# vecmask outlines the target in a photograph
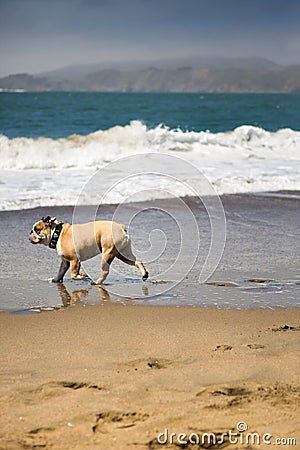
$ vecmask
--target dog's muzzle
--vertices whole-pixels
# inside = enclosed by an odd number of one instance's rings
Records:
[[[36,230],[32,229],[29,236],[29,239],[32,244],[37,244],[44,239],[38,235],[35,231]]]

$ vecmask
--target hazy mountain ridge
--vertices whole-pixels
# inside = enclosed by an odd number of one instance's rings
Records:
[[[190,60],[186,58],[177,61],[177,68],[175,60],[165,61],[157,61],[154,67],[146,67],[144,63],[121,63],[115,67],[110,67],[103,64],[70,66],[53,71],[36,75],[26,74],[15,74],[0,79],[0,89],[5,90],[46,91],[92,91],[115,92],[234,92],[238,93],[249,92],[280,92],[285,93],[300,92],[300,65],[284,67],[262,58],[219,58],[207,57]],[[178,63],[187,63],[179,68]]]
[[[181,67],[206,68],[215,69],[248,69],[254,67],[258,69],[272,69],[276,70],[282,68],[282,66],[265,58],[257,57],[234,57],[196,56],[191,57],[187,57],[164,59],[160,59],[148,61],[126,61],[115,63],[105,62],[94,64],[78,64],[67,66],[50,71],[40,73],[41,76],[66,78],[74,78],[105,70],[118,70],[122,72],[138,71],[150,68],[165,69],[177,69]]]

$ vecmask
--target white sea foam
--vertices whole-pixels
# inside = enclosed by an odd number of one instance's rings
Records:
[[[126,126],[117,126],[107,130],[100,130],[87,136],[73,135],[66,138],[56,139],[41,137],[36,139],[22,138],[9,139],[5,136],[0,136],[0,209],[16,209],[39,206],[74,204],[81,189],[95,170],[116,159],[134,154],[155,153],[164,153],[176,155],[192,163],[205,174],[219,194],[226,193],[285,190],[300,190],[300,132],[289,129],[283,129],[273,133],[251,126],[242,126],[231,132],[218,133],[172,130],[162,126],[150,129],[137,120]],[[117,203],[124,200],[124,196],[130,194],[132,187],[128,179],[120,191],[111,194],[109,201]],[[125,177],[126,173],[112,173],[110,179],[106,180],[102,188],[106,189],[121,176]],[[140,188],[153,189],[153,181],[149,177],[140,181]],[[179,195],[192,195],[180,185],[175,193]],[[152,189],[150,196],[163,196],[160,188],[155,195]],[[94,198],[88,198],[87,202],[94,202]]]

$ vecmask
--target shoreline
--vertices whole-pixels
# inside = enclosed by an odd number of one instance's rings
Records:
[[[240,192],[234,192],[230,193],[216,194],[221,200],[224,198],[248,197],[267,198],[281,200],[287,200],[295,201],[300,200],[300,190],[289,190],[291,189],[284,190],[279,190],[258,191]],[[64,204],[60,205],[41,205],[16,209],[1,209],[0,214],[11,213],[18,213],[24,211],[38,211],[48,209],[65,209],[69,210],[70,209],[74,210],[75,206],[74,204]],[[174,203],[175,197],[171,197],[169,198],[157,198],[153,200],[148,200],[144,201],[139,200],[132,202],[125,202],[124,205],[131,206],[142,204],[155,204],[159,202],[167,202]],[[101,208],[113,210],[120,204],[118,203],[107,203],[101,204]],[[184,196],[180,197],[176,197],[184,201],[193,203],[197,197],[189,196]],[[95,208],[97,204],[88,204],[86,205],[81,205],[80,208]],[[210,198],[216,195],[202,195],[201,198]]]

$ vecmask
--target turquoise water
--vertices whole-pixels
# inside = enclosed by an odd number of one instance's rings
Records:
[[[35,137],[46,136],[54,139],[75,134],[86,135],[94,131],[108,129],[116,125],[125,126],[133,120],[138,120],[146,124],[149,129],[161,124],[174,129],[179,128],[185,131],[202,131],[209,130],[214,133],[232,130],[242,125],[252,125],[270,131],[276,131],[283,128],[290,128],[294,130],[300,130],[300,95],[282,94],[167,94],[99,93],[56,93],[52,92],[34,93],[0,93],[0,133],[10,138],[21,137]]]

